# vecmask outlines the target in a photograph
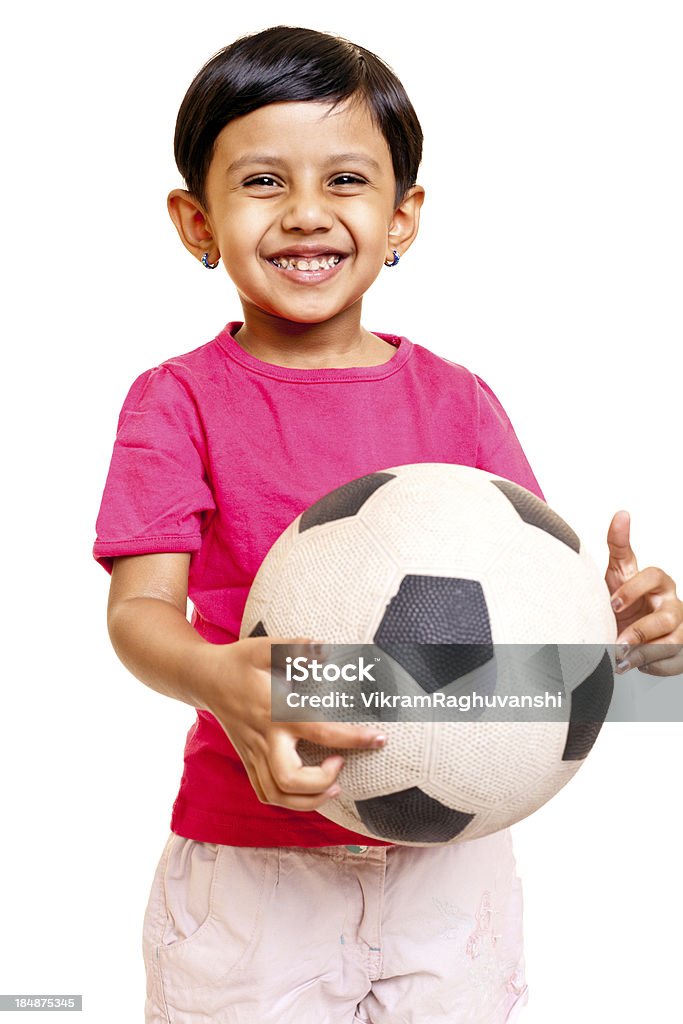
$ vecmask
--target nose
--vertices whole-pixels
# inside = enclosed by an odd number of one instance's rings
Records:
[[[282,227],[284,231],[300,231],[306,233],[312,233],[318,231],[329,230],[333,224],[333,216],[328,199],[320,185],[310,182],[291,189],[287,197],[285,208],[282,219]]]

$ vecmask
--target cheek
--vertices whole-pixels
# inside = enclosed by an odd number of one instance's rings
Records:
[[[364,219],[364,229],[366,233],[367,240],[366,244],[371,248],[380,252],[384,252],[387,244],[389,230],[393,219],[393,211],[387,212],[383,205],[382,209],[374,208]]]
[[[267,227],[268,221],[265,210],[259,210],[258,206],[245,206],[241,204],[236,204],[223,210],[219,219],[219,229],[221,237],[227,247],[238,248],[242,251],[253,249],[258,243]]]
[[[261,244],[262,234],[255,225],[252,217],[234,216],[222,224],[219,234],[219,245],[224,261],[231,272],[242,276],[253,273],[254,267],[259,261],[259,253]]]

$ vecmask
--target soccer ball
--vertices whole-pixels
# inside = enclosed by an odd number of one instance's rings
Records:
[[[510,481],[471,467],[437,463],[397,466],[358,478],[328,493],[297,517],[272,546],[254,579],[243,615],[241,636],[304,637],[331,645],[370,645],[370,661],[383,667],[379,684],[356,683],[357,694],[370,702],[335,712],[335,720],[380,724],[388,743],[379,750],[339,750],[346,761],[337,779],[343,791],[317,808],[322,815],[352,831],[402,845],[428,846],[478,838],[509,826],[543,805],[569,781],[589,754],[609,708],[613,690],[616,625],[606,584],[570,526],[538,497]],[[564,710],[519,714],[509,697],[521,688],[527,695],[556,692]],[[493,699],[471,715],[432,711],[434,701],[460,703],[464,691]],[[301,739],[297,748],[304,764],[316,764],[336,751]],[[388,708],[371,696],[378,686],[399,697]],[[302,689],[331,691],[325,680]],[[412,710],[400,715],[405,700]]]

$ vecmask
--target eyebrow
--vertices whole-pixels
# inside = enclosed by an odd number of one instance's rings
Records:
[[[231,173],[244,167],[256,164],[267,164],[281,166],[286,162],[279,157],[272,154],[250,153],[232,162],[227,169],[227,173]],[[377,171],[381,171],[381,165],[374,158],[361,153],[347,152],[330,156],[326,162],[329,165],[346,162],[362,162]]]

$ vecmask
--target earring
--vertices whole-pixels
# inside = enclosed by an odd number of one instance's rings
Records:
[[[394,248],[393,253],[393,261],[385,260],[384,265],[388,267],[392,267],[397,265],[400,259],[399,253]]]
[[[208,252],[204,252],[204,253],[201,259],[201,262],[205,268],[210,269],[215,269],[218,265],[220,258],[214,263],[209,263],[208,259],[209,255]]]

